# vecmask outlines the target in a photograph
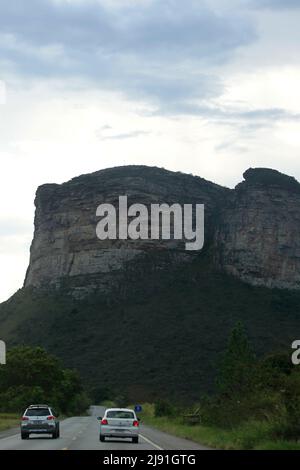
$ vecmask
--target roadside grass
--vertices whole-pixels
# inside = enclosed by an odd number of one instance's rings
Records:
[[[274,424],[267,421],[250,421],[232,429],[222,429],[217,427],[200,425],[191,425],[183,423],[183,418],[171,417],[154,417],[154,405],[150,404],[144,404],[141,416],[143,422],[148,425],[178,437],[188,439],[208,447],[227,450],[300,450],[300,442],[279,439],[277,440],[272,437],[274,433]]]
[[[16,414],[6,413],[0,413],[0,432],[18,426],[20,422],[20,416]]]
[[[292,441],[280,440],[276,440],[278,441],[266,441],[255,447],[255,450],[300,450],[300,442]]]

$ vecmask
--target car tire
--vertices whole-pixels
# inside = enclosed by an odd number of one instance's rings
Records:
[[[101,434],[99,438],[101,442],[105,442],[105,436],[102,435]]]
[[[57,438],[60,438],[60,429],[58,426],[57,433]]]
[[[53,439],[57,439],[58,435],[57,430],[54,430],[56,431],[52,433],[52,437]]]
[[[21,434],[21,438],[22,440],[29,439],[29,433],[26,433],[22,432]]]
[[[137,444],[139,441],[139,437],[137,436],[132,438],[132,442]]]

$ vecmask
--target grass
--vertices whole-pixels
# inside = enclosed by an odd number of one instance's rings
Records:
[[[223,429],[211,426],[195,425],[184,424],[182,418],[162,417],[154,417],[154,406],[146,403],[143,407],[143,412],[141,416],[143,422],[148,425],[178,437],[187,439],[211,448],[229,450],[300,450],[300,443],[295,441],[279,440],[272,439],[273,427],[272,423],[259,421],[250,421],[232,429]]]
[[[263,442],[254,449],[258,450],[300,450],[300,442],[282,440],[278,440],[276,441],[267,441]]]
[[[0,431],[4,431],[11,428],[18,426],[20,421],[20,416],[15,414],[5,413],[0,413]]]

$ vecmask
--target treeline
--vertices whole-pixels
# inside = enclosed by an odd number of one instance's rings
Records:
[[[166,416],[173,417],[177,415],[194,417],[196,423],[203,425],[225,430],[235,430],[251,429],[252,439],[287,440],[298,440],[300,436],[300,367],[292,364],[290,352],[273,353],[261,358],[257,358],[249,341],[243,325],[239,322],[231,333],[226,351],[220,358],[217,368],[216,390],[214,394],[201,398],[198,404],[187,410],[173,405],[167,401],[161,400],[155,404],[155,413],[157,417]],[[258,433],[262,433],[259,439]],[[251,448],[251,441],[248,446]]]
[[[26,346],[12,348],[7,354],[7,364],[0,366],[0,412],[11,412],[22,413],[29,404],[47,403],[63,414],[79,414],[85,412],[88,408],[90,404],[90,400],[85,391],[80,377],[77,371],[70,369],[64,368],[59,359],[39,347],[33,347]]]
[[[300,368],[292,364],[290,353],[274,353],[258,359],[253,351],[242,324],[240,322],[232,332],[226,352],[220,361],[217,383],[217,393],[212,397],[201,400],[201,408],[202,422],[206,424],[212,424],[224,427],[234,427],[250,421],[269,423],[269,429],[275,439],[279,438],[288,439],[297,439],[300,435]]]

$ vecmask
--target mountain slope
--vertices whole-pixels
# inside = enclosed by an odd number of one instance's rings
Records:
[[[163,287],[157,289],[155,295],[140,293],[126,302],[110,301],[94,294],[87,298],[78,301],[62,290],[46,292],[30,288],[21,290],[8,301],[0,306],[0,329],[9,346],[20,343],[41,344],[49,350],[62,357],[67,365],[79,368],[90,387],[113,390],[113,394],[127,393],[131,400],[154,399],[163,395],[180,400],[196,400],[200,394],[212,389],[219,354],[224,348],[229,332],[238,320],[243,321],[256,348],[258,354],[273,350],[288,350],[300,326],[300,293],[247,285],[232,277],[213,270],[209,253],[201,253],[193,263],[173,273],[172,279],[164,279]]]

